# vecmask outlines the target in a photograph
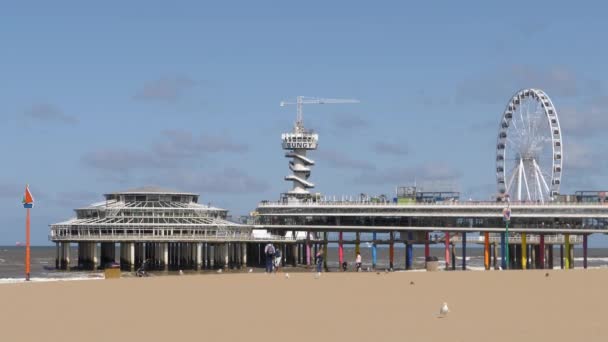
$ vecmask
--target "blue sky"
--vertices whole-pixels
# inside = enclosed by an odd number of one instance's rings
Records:
[[[19,201],[24,183],[29,182],[38,202],[33,214],[34,244],[47,243],[48,225],[72,216],[72,209],[99,200],[102,193],[150,184],[199,192],[202,200],[229,209],[235,215],[248,214],[261,199],[275,199],[291,185],[281,179],[290,171],[280,146],[280,133],[291,129],[296,108],[279,108],[279,102],[299,95],[359,99],[361,104],[305,107],[305,125],[320,132],[320,149],[311,155],[317,162],[311,177],[319,192],[330,195],[393,194],[395,186],[417,182],[456,184],[465,197],[486,199],[494,193],[495,140],[499,118],[510,96],[522,87],[544,88],[557,107],[564,135],[565,162],[562,192],[605,187],[605,141],[600,136],[608,124],[605,62],[607,58],[605,4],[559,6],[553,2],[389,2],[213,2],[195,1],[165,2],[143,1],[89,3],[24,1],[4,6],[0,12],[0,136],[3,165],[0,180],[0,243],[9,244],[23,240],[23,213]]]

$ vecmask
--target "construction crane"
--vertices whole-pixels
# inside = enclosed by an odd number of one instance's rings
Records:
[[[310,97],[298,96],[295,102],[283,101],[279,103],[281,107],[288,105],[297,105],[297,114],[295,127],[296,131],[300,132],[304,130],[303,121],[303,105],[308,104],[335,104],[354,103],[358,103],[361,101],[354,99],[327,99]]]

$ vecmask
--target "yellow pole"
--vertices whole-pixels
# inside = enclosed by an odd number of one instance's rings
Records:
[[[570,247],[571,249],[570,242],[570,234],[566,234],[564,235],[565,253],[565,270],[570,269],[571,264],[570,255]]]
[[[527,267],[527,244],[526,233],[522,233],[521,236],[521,250],[522,248],[521,257],[521,261],[522,269],[526,269]]]

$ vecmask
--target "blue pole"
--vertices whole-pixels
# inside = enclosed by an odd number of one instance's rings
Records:
[[[377,259],[377,248],[376,243],[377,233],[375,232],[373,232],[373,236],[372,251],[372,268],[376,269]]]
[[[406,269],[410,269],[412,268],[413,260],[413,244],[409,243],[406,246]],[[412,232],[408,232],[408,239],[409,241],[413,240],[413,234]]]
[[[462,270],[466,270],[466,232],[463,232],[462,235]]]

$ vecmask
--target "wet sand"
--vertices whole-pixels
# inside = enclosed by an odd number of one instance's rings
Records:
[[[5,341],[308,341],[486,341],[607,341],[608,337],[604,307],[608,307],[608,270],[588,270],[550,271],[538,271],[445,272],[347,273],[326,273],[316,280],[312,273],[293,273],[288,280],[283,275],[247,274],[195,275],[107,280],[9,284],[0,285],[0,337]],[[444,318],[437,318],[440,306],[445,300],[452,311]]]

